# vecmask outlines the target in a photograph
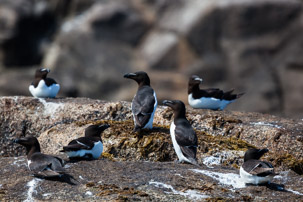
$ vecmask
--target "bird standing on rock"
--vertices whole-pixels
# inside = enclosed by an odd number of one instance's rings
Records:
[[[150,129],[152,128],[154,115],[157,105],[157,100],[155,91],[151,88],[150,84],[150,80],[149,77],[146,72],[140,71],[138,72],[125,74],[124,77],[125,78],[131,79],[135,80],[138,84],[138,88],[137,92],[134,97],[131,105],[134,123],[135,125],[134,132],[138,131],[145,128]]]
[[[205,109],[220,110],[224,110],[227,105],[233,102],[237,99],[241,97],[244,93],[236,94],[232,94],[233,90],[227,91],[228,92],[223,92],[222,90],[215,88],[205,89],[201,89],[200,90],[199,85],[203,80],[199,77],[195,75],[194,75],[190,77],[188,85],[188,101],[190,106],[194,108]]]
[[[64,152],[68,155],[70,159],[98,159],[101,155],[103,151],[103,145],[101,135],[101,133],[105,130],[110,127],[107,123],[103,125],[92,125],[86,128],[85,131],[85,137],[81,137],[77,139],[72,140],[68,145],[63,147],[63,148],[64,149],[59,152]]]
[[[66,170],[64,168],[64,162],[61,158],[54,156],[48,155],[41,153],[40,149],[40,145],[36,137],[26,137],[18,139],[14,140],[14,142],[23,145],[26,149],[27,158],[28,162],[28,166],[29,170],[33,173],[34,176],[42,178],[47,178],[60,177],[66,174]]]
[[[37,69],[35,73],[35,79],[31,84],[29,87],[29,90],[31,94],[35,97],[40,98],[55,98],[60,89],[60,85],[53,79],[51,78],[47,78],[47,74],[51,71],[49,69],[41,68],[42,69]]]
[[[264,161],[259,160],[264,154],[268,152],[268,149],[248,149],[245,153],[244,158],[244,162],[240,169],[240,175],[242,180],[247,184],[256,184],[254,185],[265,184],[270,183],[274,176],[277,175],[274,171],[274,169],[271,163]]]
[[[185,106],[183,102],[179,100],[175,100],[171,101],[169,100],[165,100],[164,99],[163,104],[172,108],[174,113],[174,119],[171,124],[170,128],[170,132],[174,148],[179,160],[179,162],[186,162],[199,166],[196,157],[198,142],[196,134],[189,122],[186,118],[186,110]]]

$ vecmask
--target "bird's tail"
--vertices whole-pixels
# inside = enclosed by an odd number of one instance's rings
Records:
[[[189,163],[198,167],[198,168],[202,168],[201,167],[198,163],[196,159],[192,158],[188,158],[188,159],[190,162]]]
[[[237,94],[236,97],[237,99],[244,95],[246,93],[244,92]]]

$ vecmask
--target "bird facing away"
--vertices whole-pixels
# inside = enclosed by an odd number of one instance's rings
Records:
[[[189,78],[188,89],[188,101],[190,106],[194,108],[202,109],[223,110],[224,110],[227,105],[233,102],[237,99],[241,97],[244,93],[237,94],[233,94],[231,93],[235,90],[229,90],[231,91],[224,92],[221,90],[216,88],[204,89],[200,89],[199,86],[203,79],[195,75],[193,75]]]
[[[101,135],[103,131],[110,127],[107,123],[103,125],[92,125],[88,126],[85,130],[85,136],[77,139],[72,140],[68,145],[63,147],[63,148],[64,149],[59,152],[64,152],[68,155],[70,159],[98,159],[101,155],[103,151],[103,145]]]
[[[242,166],[240,168],[240,175],[242,180],[247,184],[254,184],[254,185],[270,183],[274,176],[277,175],[274,171],[274,169],[271,163],[264,161],[259,160],[264,154],[268,152],[268,149],[248,149],[245,153],[244,158],[244,162]]]
[[[33,173],[34,176],[44,178],[60,177],[66,174],[66,170],[64,168],[64,162],[61,158],[41,153],[40,149],[40,145],[37,139],[38,138],[32,137],[23,137],[25,138],[15,139],[14,142],[23,145],[26,149],[27,158],[28,162],[28,166],[29,170]]]
[[[196,157],[198,143],[196,134],[189,122],[186,118],[186,115],[185,117],[186,111],[185,106],[183,102],[179,100],[174,100],[172,101],[168,100],[164,100],[163,103],[164,105],[168,106],[173,109],[174,117],[174,119],[171,124],[170,129],[170,133],[175,151],[178,157],[180,163],[181,162],[186,162],[190,163],[194,165],[198,165]]]
[[[132,109],[133,118],[135,126],[134,130],[135,132],[145,128],[150,129],[152,128],[154,115],[157,105],[157,100],[155,91],[151,88],[150,84],[150,80],[149,77],[146,72],[140,71],[138,72],[125,74],[124,77],[125,78],[131,79],[135,80],[138,84],[138,89],[132,101],[131,107]]]
[[[32,95],[37,98],[55,98],[60,89],[60,85],[53,79],[51,78],[47,78],[47,74],[51,71],[49,69],[41,68],[42,69],[37,69],[35,73],[35,78],[34,80],[29,87],[29,90]]]

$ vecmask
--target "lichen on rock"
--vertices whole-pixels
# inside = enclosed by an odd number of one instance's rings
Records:
[[[237,175],[239,166],[243,163],[243,154],[250,147],[267,147],[270,151],[264,158],[272,163],[280,174],[273,182],[286,184],[293,192],[287,193],[289,198],[291,193],[303,193],[303,190],[295,185],[303,182],[302,178],[297,174],[302,174],[302,142],[297,140],[302,136],[303,126],[302,120],[294,120],[261,114],[226,111],[194,110],[187,107],[187,116],[197,134],[198,140],[198,150],[197,155],[198,161],[204,171],[200,173],[193,173],[190,169],[196,168],[191,165],[173,163],[177,158],[172,143],[169,130],[172,117],[171,111],[166,107],[158,106],[154,119],[154,128],[150,130],[143,130],[139,132],[133,132],[133,122],[129,102],[108,102],[83,98],[45,99],[45,102],[58,103],[62,107],[58,108],[50,114],[45,112],[45,105],[37,99],[28,97],[0,97],[0,106],[3,110],[0,116],[1,132],[2,136],[0,144],[1,153],[0,188],[0,198],[5,200],[14,199],[25,200],[24,193],[27,182],[31,180],[26,165],[25,157],[17,157],[25,154],[24,149],[12,143],[12,139],[22,136],[31,135],[38,137],[43,153],[59,155],[63,158],[68,158],[59,152],[70,140],[83,136],[85,128],[92,124],[102,124],[106,123],[111,126],[101,134],[104,145],[104,152],[98,160],[73,163],[67,163],[67,170],[80,182],[76,189],[64,184],[59,185],[51,181],[43,181],[38,185],[43,187],[43,192],[37,191],[41,194],[35,195],[35,199],[65,199],[84,200],[105,198],[109,200],[123,199],[138,200],[191,200],[189,193],[198,196],[210,196],[209,200],[221,198],[246,199],[250,194],[250,190],[254,191],[260,198],[270,191],[265,187],[247,187],[240,192],[236,191],[230,191],[229,185],[221,184],[215,178],[207,177],[203,173],[215,172],[222,173],[222,176]],[[279,199],[287,197],[276,192],[272,199]],[[148,183],[149,181],[160,183],[158,187]],[[62,191],[55,193],[54,187],[59,186]],[[63,190],[69,190],[70,194],[66,194]],[[14,191],[20,195],[11,195]],[[21,194],[17,189],[24,190]],[[296,177],[296,183],[291,183]],[[42,195],[48,192],[50,195]]]

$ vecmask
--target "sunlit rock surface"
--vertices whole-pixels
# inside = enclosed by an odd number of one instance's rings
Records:
[[[285,119],[264,114],[226,111],[194,110],[187,107],[187,116],[198,134],[199,144],[197,157],[201,168],[190,165],[173,163],[176,159],[169,133],[169,127],[173,113],[167,107],[159,106],[155,114],[154,129],[150,131],[145,130],[140,133],[132,133],[133,125],[129,102],[109,102],[84,98],[37,99],[30,97],[0,97],[0,104],[1,113],[0,118],[1,129],[0,149],[1,153],[0,170],[0,199],[15,200],[41,200],[45,199],[60,200],[126,199],[135,200],[205,200],[209,199],[256,200],[275,200],[298,199],[303,200],[303,189],[302,185],[303,161],[302,141],[303,137],[303,124],[302,120]],[[66,159],[65,154],[60,154],[59,150],[72,139],[83,136],[85,127],[93,123],[108,123],[112,126],[102,134],[104,149],[103,155],[99,160],[68,163],[65,167],[76,180],[76,185],[55,181],[38,180],[32,177],[27,169],[24,148],[11,142],[14,138],[29,135],[37,136],[44,153],[59,155]],[[245,186],[239,178],[238,169],[242,163],[243,154],[248,147],[266,147],[271,151],[263,158],[273,163],[279,173],[275,178],[272,186]]]

